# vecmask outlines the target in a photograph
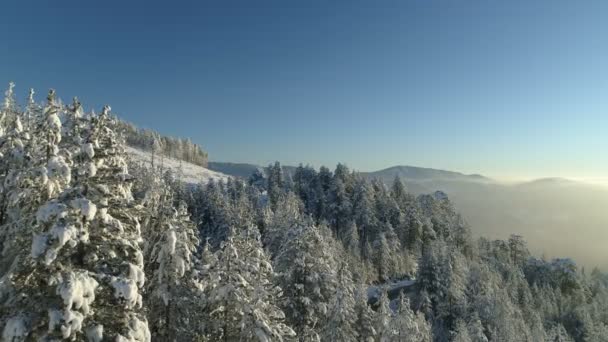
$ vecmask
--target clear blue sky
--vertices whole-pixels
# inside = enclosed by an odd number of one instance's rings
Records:
[[[358,170],[372,170],[399,164],[433,167],[507,178],[558,176],[586,178],[608,177],[608,1],[243,1],[56,1],[5,1],[0,10],[0,31],[3,37],[0,58],[0,82],[15,81],[23,97],[30,86],[39,90],[40,100],[48,88],[53,86],[66,101],[76,94],[89,107],[98,107],[107,102],[125,119],[166,134],[190,137],[209,151],[212,160],[263,163],[277,160],[289,164],[304,163],[333,165],[341,161]]]

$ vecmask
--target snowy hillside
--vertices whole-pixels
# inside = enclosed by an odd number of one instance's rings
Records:
[[[200,166],[168,157],[163,157],[162,162],[163,167],[170,169],[174,172],[176,176],[180,178],[183,182],[193,184],[206,183],[212,179],[215,181],[226,181],[230,176],[226,175],[222,173],[210,170]],[[143,162],[149,162],[151,159],[151,153],[147,152],[131,147],[127,147],[126,152],[136,160]],[[161,161],[160,157],[156,157],[159,164]]]

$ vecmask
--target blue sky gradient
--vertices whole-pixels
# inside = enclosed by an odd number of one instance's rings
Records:
[[[86,106],[98,108],[107,101],[124,119],[166,134],[190,137],[209,151],[212,160],[268,164],[275,159],[287,164],[335,165],[339,161],[364,172],[400,164],[447,169],[508,179],[555,176],[588,179],[608,178],[608,1],[323,1],[6,1],[0,11],[3,50],[0,54],[0,82],[16,81],[22,99],[30,86],[39,90],[39,100],[51,86],[67,101],[76,94]]]

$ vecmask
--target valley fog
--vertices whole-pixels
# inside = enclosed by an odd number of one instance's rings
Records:
[[[421,192],[435,189],[445,191],[471,227],[475,235],[491,238],[504,239],[513,234],[522,235],[526,240],[532,252],[539,256],[544,256],[548,259],[555,257],[570,257],[580,265],[590,269],[597,266],[604,270],[608,269],[608,252],[605,247],[608,236],[608,216],[606,212],[608,205],[608,189],[599,185],[594,185],[559,179],[547,179],[512,185],[488,182],[438,180],[409,183],[413,191]]]

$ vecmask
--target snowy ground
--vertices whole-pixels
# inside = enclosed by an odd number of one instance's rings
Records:
[[[206,183],[212,179],[216,181],[225,181],[230,177],[224,174],[207,169],[203,167],[182,161],[167,157],[163,157],[162,163],[163,167],[171,169],[183,182],[193,184]],[[151,153],[130,147],[126,147],[126,152],[136,160],[144,162],[150,162],[151,158]],[[160,157],[156,157],[156,162],[160,164],[161,160]]]

